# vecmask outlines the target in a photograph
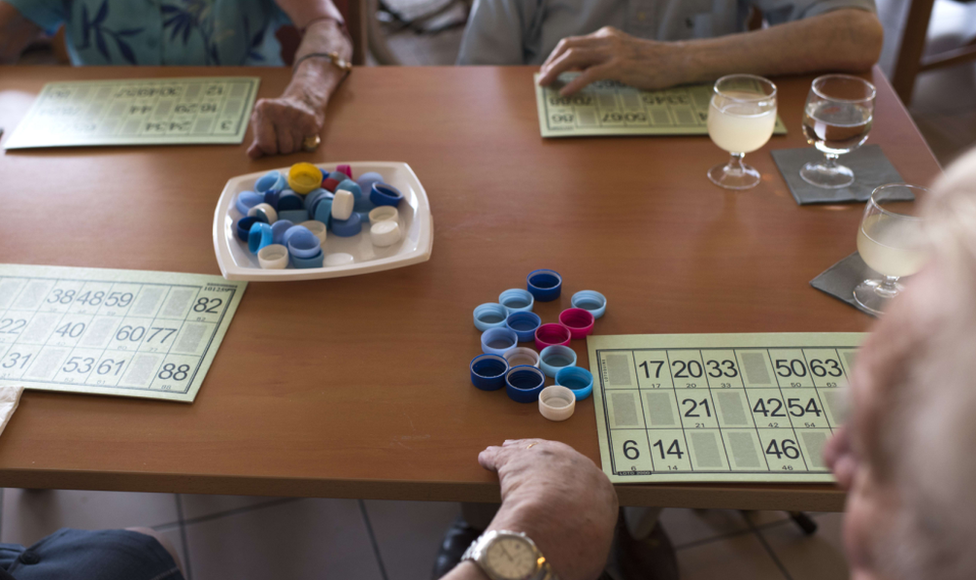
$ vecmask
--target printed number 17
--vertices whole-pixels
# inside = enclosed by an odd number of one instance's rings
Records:
[[[646,378],[650,379],[650,365],[657,365],[656,368],[654,378],[659,378],[661,369],[663,365],[663,361],[645,361],[640,364],[639,367],[644,369]]]

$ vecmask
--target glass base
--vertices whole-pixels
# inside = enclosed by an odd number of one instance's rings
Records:
[[[707,173],[708,178],[714,183],[719,186],[728,189],[740,190],[752,188],[759,184],[761,180],[761,176],[759,172],[753,168],[741,162],[737,164],[730,163],[722,165],[718,165],[710,169]]]
[[[799,173],[802,179],[806,182],[817,187],[824,188],[833,189],[845,187],[851,185],[855,180],[853,171],[845,166],[835,164],[829,165],[821,161],[816,163],[812,162],[806,164],[801,168]]]
[[[882,286],[882,280],[866,280],[854,289],[853,294],[854,299],[860,306],[874,314],[881,314],[888,306],[891,301],[903,290],[903,286],[897,283],[893,283],[893,288],[886,288]]]

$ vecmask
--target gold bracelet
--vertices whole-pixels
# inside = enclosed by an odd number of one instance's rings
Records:
[[[317,57],[327,58],[332,64],[338,68],[345,74],[349,74],[352,70],[352,65],[343,59],[335,52],[331,52],[327,53],[311,53],[304,55],[296,60],[293,65],[293,75],[301,63],[308,58]]]

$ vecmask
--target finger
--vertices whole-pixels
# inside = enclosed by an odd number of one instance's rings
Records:
[[[252,124],[254,128],[255,142],[263,154],[268,155],[274,155],[278,153],[278,146],[276,134],[272,123],[265,114],[259,114],[257,110],[252,119]]]
[[[251,144],[248,149],[246,154],[253,159],[257,159],[263,156],[263,153],[260,148],[258,144],[256,138]]]
[[[305,138],[315,134],[305,134],[302,130],[298,129],[292,129],[291,134],[295,147],[295,151],[304,151],[304,144]]]
[[[573,94],[584,88],[591,83],[608,78],[612,77],[612,66],[608,64],[602,64],[602,65],[590,67],[585,70],[578,76],[568,83],[560,92],[560,96],[568,96]]]
[[[832,466],[833,473],[840,487],[846,490],[850,489],[854,479],[857,468],[857,461],[853,455],[846,455],[837,459]]]
[[[278,125],[275,129],[278,145],[278,153],[284,155],[292,153],[295,151],[295,142],[292,135],[292,132],[286,127]]]
[[[543,70],[540,80],[540,84],[548,84],[556,80],[562,72],[566,72],[574,68],[586,69],[591,66],[601,63],[607,58],[603,51],[593,48],[572,48],[557,59],[547,68]]]
[[[490,446],[481,452],[478,457],[479,464],[485,469],[491,471],[496,472],[498,468],[498,455],[502,448],[495,446]]]
[[[592,40],[590,36],[572,36],[561,39],[557,45],[543,63],[541,67],[544,71],[554,61],[571,48],[585,46]]]

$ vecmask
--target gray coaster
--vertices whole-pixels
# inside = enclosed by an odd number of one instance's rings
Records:
[[[875,188],[886,183],[903,183],[902,177],[886,158],[879,145],[863,146],[848,154],[840,156],[839,163],[853,169],[855,176],[855,182],[847,188],[831,189],[819,188],[804,181],[799,174],[799,169],[809,161],[823,160],[823,154],[813,147],[793,149],[772,150],[772,157],[788,185],[792,194],[799,205],[820,203],[866,202]]]
[[[876,316],[856,303],[853,297],[853,290],[863,281],[870,278],[879,279],[883,277],[866,265],[860,256],[858,252],[854,252],[815,277],[810,283],[813,287],[841,300],[863,312],[872,316]]]

